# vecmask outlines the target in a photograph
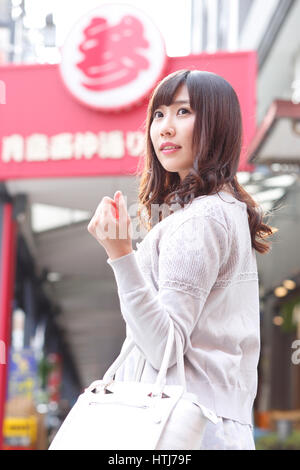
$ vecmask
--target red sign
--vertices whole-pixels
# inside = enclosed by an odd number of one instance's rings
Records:
[[[49,402],[60,402],[60,392],[62,380],[62,363],[61,356],[56,353],[50,353],[47,358],[48,362],[51,367],[49,374],[47,378],[47,389],[49,396]]]
[[[144,125],[146,117],[147,100],[132,109],[116,113],[101,112],[84,105],[72,97],[63,84],[58,65],[37,65],[12,65],[0,66],[0,78],[6,85],[6,104],[0,105],[0,180],[20,178],[29,178],[113,175],[130,175],[135,174],[144,143]],[[246,161],[246,148],[256,131],[256,52],[245,52],[192,55],[183,57],[168,58],[165,74],[184,68],[206,70],[219,74],[231,83],[238,95],[241,106],[244,132],[243,149],[239,171],[254,169]]]
[[[70,92],[82,103],[102,111],[119,111],[140,102],[147,95],[162,76],[166,63],[165,45],[160,33],[152,22],[142,11],[128,5],[116,4],[105,4],[85,14],[70,32],[62,49],[62,59],[60,68],[63,80]]]

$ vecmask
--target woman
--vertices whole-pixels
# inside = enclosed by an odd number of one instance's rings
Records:
[[[260,207],[239,184],[236,177],[241,149],[242,127],[240,107],[236,93],[227,81],[214,73],[192,70],[181,70],[166,77],[156,88],[149,103],[146,124],[146,152],[139,193],[140,209],[137,214],[148,231],[142,242],[133,251],[131,235],[132,226],[123,195],[118,190],[113,199],[104,197],[88,227],[89,231],[106,250],[109,257],[107,261],[114,271],[127,335],[133,338],[136,346],[116,375],[115,380],[134,380],[137,369],[142,382],[155,382],[165,348],[170,317],[182,339],[187,390],[197,395],[199,402],[211,409],[221,418],[220,423],[207,425],[201,449],[255,449],[252,430],[252,409],[257,390],[257,368],[260,350],[258,277],[255,251],[266,254],[270,249],[269,244],[261,239],[273,234],[272,228],[262,222],[263,214]],[[174,347],[166,383],[177,383],[175,348]],[[107,226],[117,229],[116,237],[107,234]],[[161,207],[170,209],[167,215],[162,213]]]

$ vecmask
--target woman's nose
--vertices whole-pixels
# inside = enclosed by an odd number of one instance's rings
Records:
[[[173,136],[175,134],[175,130],[174,127],[173,127],[169,125],[166,125],[162,127],[160,131],[161,136],[166,136],[164,135]]]

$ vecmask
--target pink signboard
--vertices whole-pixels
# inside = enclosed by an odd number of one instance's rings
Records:
[[[61,64],[51,65],[0,65],[0,80],[5,90],[5,101],[0,106],[0,180],[26,178],[116,175],[130,175],[135,174],[144,144],[144,126],[148,99],[151,91],[159,80],[167,74],[180,69],[196,69],[214,72],[228,80],[237,92],[241,105],[244,131],[243,146],[239,171],[251,171],[254,167],[246,162],[246,149],[256,131],[256,55],[255,51],[193,55],[181,57],[167,57],[161,35],[144,15],[134,10],[111,12],[107,5],[99,10],[93,10],[78,22],[70,32],[62,50]]]

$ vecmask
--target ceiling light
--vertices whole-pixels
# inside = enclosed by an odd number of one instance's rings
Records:
[[[288,279],[284,281],[283,280],[283,285],[285,288],[290,290],[295,289],[296,285],[295,281]]]
[[[264,183],[264,185],[270,187],[270,186],[275,187],[286,187],[290,186],[295,182],[296,178],[296,176],[286,174],[288,175],[283,175],[275,176],[266,180]]]
[[[47,280],[50,282],[59,282],[57,281],[61,280],[62,276],[60,273],[54,272],[51,272],[47,273]]]
[[[281,164],[277,163],[273,163],[272,165],[271,163],[271,170],[275,172],[277,172],[281,171],[282,167],[281,168]]]
[[[250,178],[250,174],[249,172],[241,171],[239,172],[237,172],[237,177],[238,183],[242,185],[246,184],[249,180]]]
[[[260,189],[260,187],[256,185],[250,184],[248,184],[244,186],[244,189],[251,194],[253,194],[257,193]]]
[[[281,326],[283,323],[283,318],[280,316],[277,316],[273,317],[273,324],[277,326]]]
[[[274,289],[274,293],[276,297],[283,297],[287,295],[288,291],[285,287],[281,286],[278,287]]]
[[[31,218],[32,228],[34,232],[41,232],[49,230],[56,228],[67,226],[75,223],[87,221],[91,218],[91,213],[87,211],[82,211],[74,209],[67,208],[54,206],[46,204],[33,203],[31,207]]]
[[[273,207],[273,203],[271,202],[265,201],[267,202],[264,202],[260,203],[260,205],[264,212],[266,212],[271,211]]]
[[[260,181],[266,177],[265,175],[260,172],[256,172],[251,175],[251,179],[255,181]]]
[[[284,189],[280,188],[276,188],[268,190],[259,192],[260,193],[255,194],[255,200],[258,202],[270,201],[274,201],[280,199],[285,193]]]

